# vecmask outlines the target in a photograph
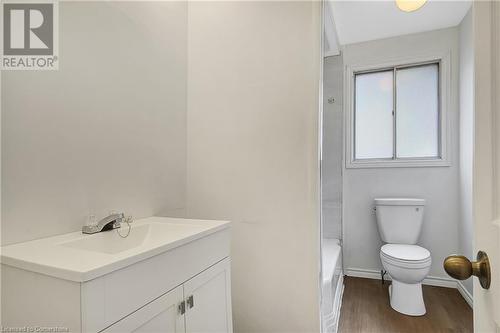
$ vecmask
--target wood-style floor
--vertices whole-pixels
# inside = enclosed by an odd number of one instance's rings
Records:
[[[425,333],[438,332],[473,332],[472,310],[456,289],[430,286],[423,286],[424,299],[427,311],[426,315],[419,317],[406,316],[395,311],[391,308],[389,302],[388,290],[389,281],[382,285],[380,280],[346,277],[339,326],[339,333],[372,332],[421,332]]]

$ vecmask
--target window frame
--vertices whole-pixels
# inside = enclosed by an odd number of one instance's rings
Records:
[[[446,54],[436,54],[427,56],[397,59],[387,63],[364,64],[350,65],[346,66],[344,82],[346,107],[345,122],[346,135],[345,154],[346,168],[372,168],[395,167],[442,167],[451,165],[449,149],[450,144],[448,108],[450,99],[450,56],[447,52]],[[392,70],[394,79],[397,69],[413,67],[431,64],[438,63],[438,115],[439,119],[438,130],[438,145],[439,157],[430,157],[396,158],[395,151],[392,158],[355,159],[355,74],[370,73]],[[396,143],[396,133],[394,130],[393,147]],[[395,127],[396,121],[394,116],[393,123]],[[395,104],[396,96],[392,96]],[[396,85],[395,79],[392,85]]]

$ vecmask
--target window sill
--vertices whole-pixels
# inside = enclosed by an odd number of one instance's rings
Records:
[[[369,168],[407,168],[430,167],[450,167],[451,165],[450,160],[440,159],[426,159],[420,160],[417,159],[413,160],[355,160],[346,162],[346,169]]]

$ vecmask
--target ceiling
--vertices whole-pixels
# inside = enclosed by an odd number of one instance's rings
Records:
[[[457,26],[466,14],[471,6],[471,0],[457,1],[444,1],[430,0],[420,9],[414,12],[408,13],[402,11],[398,9],[394,1],[344,1],[330,0],[329,2],[335,24],[336,30],[340,44],[342,45],[396,36]]]

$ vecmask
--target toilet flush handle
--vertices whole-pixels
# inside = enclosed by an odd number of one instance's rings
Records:
[[[479,278],[482,288],[489,289],[491,281],[491,273],[490,266],[487,254],[480,250],[477,255],[477,261],[472,262],[464,256],[460,255],[452,255],[447,257],[444,261],[443,265],[446,272],[452,277],[459,280],[464,280],[473,275]]]

